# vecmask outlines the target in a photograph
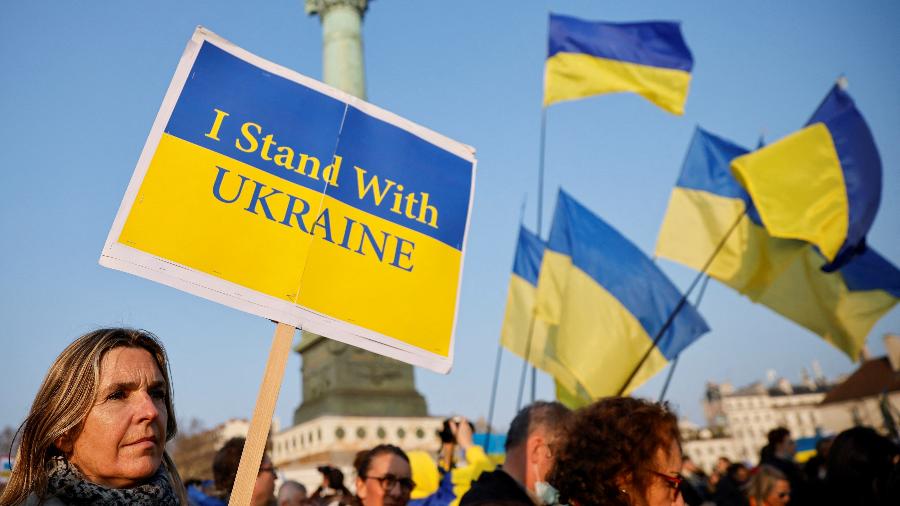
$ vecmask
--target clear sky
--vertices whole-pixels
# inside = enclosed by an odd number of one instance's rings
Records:
[[[770,142],[801,127],[840,74],[849,78],[849,90],[873,131],[884,165],[883,202],[869,239],[887,259],[900,264],[900,14],[897,1],[844,1],[672,2],[471,0],[450,2],[377,0],[366,14],[363,32],[369,101],[477,149],[479,166],[459,313],[454,371],[445,376],[418,369],[415,376],[432,414],[486,415],[520,209],[526,199],[526,224],[535,227],[541,89],[548,11],[610,21],[679,20],[696,62],[685,116],[672,116],[634,95],[609,95],[554,105],[548,112],[545,234],[560,185],[650,253],[689,140],[696,124],[751,148],[763,131]],[[0,229],[3,239],[0,255],[0,426],[20,424],[51,361],[75,337],[98,326],[123,325],[145,328],[161,336],[171,355],[178,418],[200,418],[209,425],[251,415],[273,331],[272,323],[128,274],[101,268],[96,261],[179,58],[196,25],[202,25],[256,54],[316,79],[321,77],[321,29],[318,19],[306,16],[301,0],[243,1],[159,1],[149,2],[4,2],[0,9]],[[817,359],[829,377],[853,370],[854,364],[814,335],[712,281],[700,309],[713,330],[685,351],[670,388],[670,398],[685,416],[701,421],[700,401],[706,380],[744,384],[764,378],[770,368],[794,381]],[[496,421],[503,428],[513,416],[521,360],[504,354]],[[290,359],[275,415],[287,423],[300,400],[299,355]],[[900,309],[894,308],[871,332],[868,343],[872,354],[883,354],[882,333],[900,330]],[[659,265],[684,290],[695,273],[663,259]],[[639,395],[657,397],[665,372],[639,390]],[[552,397],[552,380],[539,377],[538,397]]]

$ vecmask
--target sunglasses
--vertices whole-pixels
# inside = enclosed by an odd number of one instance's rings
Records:
[[[679,474],[672,475],[658,472],[653,470],[650,470],[651,473],[663,479],[670,488],[674,491],[674,495],[673,500],[677,500],[681,494],[681,487],[684,480],[683,476]]]
[[[378,481],[383,491],[388,492],[393,489],[397,485],[399,485],[403,493],[410,493],[415,488],[416,484],[412,479],[407,477],[403,478],[400,478],[392,474],[387,474],[381,477],[367,476],[363,478],[367,480],[370,479]]]
[[[259,468],[258,475],[260,475],[265,472],[273,473],[272,474],[273,476],[277,476],[277,468],[271,465],[267,466],[262,466]]]

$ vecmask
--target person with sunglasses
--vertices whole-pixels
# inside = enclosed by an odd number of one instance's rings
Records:
[[[747,495],[750,506],[785,506],[790,502],[791,496],[791,486],[785,474],[778,469],[769,465],[763,464],[754,470],[747,486]]]
[[[613,397],[603,399],[576,411],[557,452],[556,461],[547,480],[559,491],[559,503],[574,506],[684,506],[681,488],[683,479],[679,473],[682,467],[682,457],[677,419],[666,403],[658,403],[626,397]]]
[[[381,444],[369,450],[364,451],[357,455],[354,464],[357,473],[356,484],[357,501],[363,506],[406,506],[410,499],[410,495],[416,484],[411,477],[411,468],[409,458],[403,450],[393,445]]]

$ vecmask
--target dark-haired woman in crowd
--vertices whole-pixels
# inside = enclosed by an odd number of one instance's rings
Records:
[[[22,437],[8,485],[0,498],[0,506],[25,504],[59,506],[79,504],[114,505],[169,505],[186,504],[185,492],[174,464],[165,451],[165,443],[176,434],[176,426],[167,356],[161,344],[153,335],[139,330],[112,328],[91,332],[75,340],[56,359],[39,389],[22,430]]]
[[[403,450],[393,445],[383,444],[358,454],[354,464],[357,473],[356,484],[357,499],[362,506],[404,506],[409,502],[411,491],[416,487],[411,477],[411,468],[409,459]]]
[[[900,448],[895,443],[868,427],[854,427],[839,434],[834,440],[828,456],[825,483],[825,492],[831,503],[845,506],[867,506],[896,505],[900,504]]]
[[[573,506],[658,506],[685,505],[680,493],[682,457],[676,416],[665,405],[632,398],[616,397],[601,400],[576,412],[566,436],[556,450],[556,461],[548,481],[558,489],[561,503],[567,503]]]

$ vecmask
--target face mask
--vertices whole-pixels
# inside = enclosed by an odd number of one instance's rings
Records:
[[[543,481],[537,481],[534,485],[536,495],[541,504],[549,506],[558,505],[559,493],[550,483]]]

